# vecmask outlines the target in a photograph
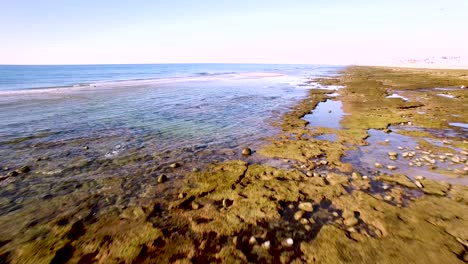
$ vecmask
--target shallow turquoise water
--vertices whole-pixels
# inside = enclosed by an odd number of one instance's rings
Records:
[[[238,153],[245,146],[255,147],[262,143],[261,139],[274,134],[278,131],[272,124],[297,101],[304,97],[308,87],[301,85],[312,76],[333,76],[340,67],[296,65],[232,65],[228,68],[225,64],[220,69],[196,76],[195,72],[206,72],[210,69],[191,68],[190,76],[184,73],[188,66],[184,66],[171,77],[168,71],[163,79],[132,80],[128,81],[106,80],[96,84],[77,87],[63,87],[55,89],[21,89],[0,92],[0,156],[1,176],[24,165],[31,166],[31,172],[1,181],[0,197],[10,201],[0,205],[0,214],[17,209],[20,204],[31,199],[41,199],[67,194],[75,191],[75,187],[96,179],[129,177],[138,176],[130,182],[142,184],[161,172],[169,173],[167,165],[172,162],[181,162],[186,170],[217,160],[228,158],[219,152],[232,153],[225,149]],[[245,72],[266,72],[283,74],[281,76],[260,78],[248,76]],[[139,194],[137,190],[129,188],[128,199]],[[106,187],[96,183],[96,190]],[[68,74],[72,74],[74,70],[68,69]]]

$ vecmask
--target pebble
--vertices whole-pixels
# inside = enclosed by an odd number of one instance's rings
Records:
[[[376,168],[383,168],[383,165],[380,163],[376,163],[374,164]]]
[[[358,172],[353,172],[352,174],[352,178],[355,179],[361,178],[362,177],[360,173]]]
[[[391,141],[389,139],[385,139],[385,142],[388,143]]]
[[[327,165],[328,163],[328,161],[327,160],[324,160],[320,161],[320,164],[323,165]]]
[[[312,203],[308,202],[304,202],[300,203],[298,207],[299,209],[307,212],[311,212],[313,211],[313,207]]]
[[[309,171],[305,174],[309,177],[313,177],[313,173]]]
[[[252,245],[257,244],[257,241],[255,237],[253,236],[251,236],[249,240],[249,244]]]
[[[411,162],[408,163],[409,166],[413,166],[414,164]]]
[[[403,155],[401,156],[405,158],[409,156],[409,153],[407,152],[403,152],[402,154]]]
[[[312,230],[312,228],[309,224],[305,224],[307,225],[304,225],[305,230],[308,231]]]
[[[386,201],[390,201],[393,200],[393,197],[389,195],[385,195],[387,196],[384,196],[384,200]]]
[[[466,151],[461,151],[460,154],[463,155],[468,156],[468,152]]]
[[[302,220],[301,218],[299,222],[304,225],[308,224],[309,222],[306,218],[302,218]]]
[[[419,175],[414,178],[417,180],[422,180],[426,177],[422,176]]]
[[[415,182],[414,180],[415,185],[419,188],[423,188],[423,186],[420,181],[416,180]]]
[[[31,170],[29,166],[24,166],[16,170],[17,173],[26,173],[30,171]]]
[[[199,172],[199,169],[198,168],[194,168],[193,167],[192,172]]]
[[[390,188],[391,187],[387,184],[383,184],[382,187],[385,191],[386,190]]]
[[[287,240],[286,238],[286,243],[288,246],[292,246],[294,242],[292,238],[288,238]]]
[[[179,199],[181,199],[185,198],[186,194],[184,193],[179,193],[178,196]]]
[[[398,155],[398,153],[396,152],[388,152],[388,155],[391,157],[397,157]]]
[[[365,180],[369,179],[369,177],[365,175],[361,177],[363,178],[361,179],[365,179]]]
[[[320,177],[320,174],[316,172],[314,172],[313,175],[313,177]]]
[[[305,213],[304,211],[300,210],[298,211],[294,214],[294,218],[297,222],[298,221],[302,218]]]
[[[157,183],[162,183],[166,182],[168,178],[167,177],[165,174],[163,174],[159,176],[157,181],[159,182]]]
[[[392,170],[396,170],[397,168],[397,167],[393,165],[389,165],[388,164],[387,169]]]
[[[172,168],[176,168],[180,167],[180,164],[179,163],[173,163],[168,166]]]
[[[242,151],[242,155],[247,156],[251,155],[252,151],[251,149],[247,147],[248,148],[244,148]]]
[[[455,163],[460,163],[461,161],[460,157],[456,156],[452,157],[451,161]]]
[[[84,146],[83,149],[85,150],[89,150],[89,146]]]
[[[443,144],[449,144],[447,145],[451,144],[451,142],[447,140],[443,140]]]
[[[193,201],[191,205],[193,210],[195,210],[199,209],[200,205],[198,203],[194,202]]]
[[[333,212],[332,215],[335,217],[339,217],[339,214],[337,212]]]
[[[403,147],[400,146],[396,147],[400,150],[403,150]]]
[[[264,241],[266,242],[262,243],[262,246],[263,248],[268,250],[269,249],[271,245],[270,241]]]

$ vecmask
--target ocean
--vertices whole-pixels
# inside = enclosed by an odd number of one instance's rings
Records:
[[[155,183],[155,177],[164,172],[170,177],[179,177],[195,168],[202,168],[211,162],[237,158],[243,147],[249,146],[254,149],[264,143],[265,138],[272,136],[280,130],[274,125],[288,109],[305,96],[310,87],[306,83],[310,78],[334,76],[341,67],[321,65],[199,64],[149,65],[88,65],[66,66],[0,66],[0,176],[27,165],[32,172],[0,181],[0,215],[19,210],[29,204],[57,197],[68,197],[72,194],[88,192],[99,193],[109,187],[107,181],[119,180],[121,187],[115,194],[123,204],[130,204],[149,186]],[[175,161],[183,167],[176,173],[167,167]]]

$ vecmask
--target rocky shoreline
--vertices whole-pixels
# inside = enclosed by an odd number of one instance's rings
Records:
[[[465,184],[451,183],[450,178],[462,182],[467,178],[468,139],[464,128],[453,128],[451,122],[467,124],[468,90],[460,88],[468,83],[468,71],[394,69],[356,66],[347,68],[336,78],[310,80],[321,85],[320,89],[310,89],[308,96],[286,113],[277,125],[283,131],[258,149],[245,150],[234,159],[215,163],[200,171],[195,169],[179,179],[154,174],[155,187],[148,191],[162,194],[157,200],[143,199],[134,205],[123,208],[110,207],[98,213],[99,203],[113,203],[112,186],[122,183],[109,181],[109,192],[103,201],[76,194],[75,200],[81,200],[81,206],[72,213],[58,210],[68,204],[60,199],[50,199],[47,210],[43,204],[31,205],[28,211],[43,210],[55,217],[46,222],[24,223],[24,228],[14,233],[0,232],[0,262],[15,263],[204,263],[212,262],[243,263],[468,263],[468,188]],[[409,136],[417,145],[392,148],[393,140],[385,139],[375,147],[385,154],[385,159],[370,162],[373,166],[358,166],[365,163],[347,161],[346,156],[353,151],[362,151],[362,160],[367,161],[365,150],[372,129],[384,132],[390,137],[394,134]],[[336,92],[346,114],[340,122],[342,128],[310,127],[304,117],[320,104],[334,98]],[[3,226],[22,217],[16,214],[1,216],[0,222]],[[418,176],[400,172],[403,163],[409,173],[414,166],[418,168]],[[174,163],[169,166],[171,171],[184,170],[184,164]],[[445,177],[447,181],[432,180],[433,173]],[[408,100],[388,97],[396,91]],[[334,140],[323,140],[320,136],[334,134]],[[440,93],[450,94],[454,98],[442,97]]]

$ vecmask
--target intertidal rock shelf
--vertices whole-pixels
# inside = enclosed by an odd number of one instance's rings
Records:
[[[26,206],[22,213],[37,211],[41,219],[33,222],[13,223],[22,217],[14,212],[0,217],[0,226],[5,227],[0,233],[0,263],[207,263],[211,262],[244,263],[468,263],[468,244],[467,129],[452,123],[467,124],[468,90],[460,88],[468,83],[468,71],[417,70],[367,67],[349,67],[335,78],[310,80],[320,88],[310,89],[309,95],[289,111],[277,125],[282,131],[257,149],[216,162],[201,170],[189,168],[184,162],[167,169],[184,177],[141,176],[154,180],[141,195],[123,207],[109,205],[118,204],[116,190],[135,188],[123,179],[101,179],[108,187],[105,192],[93,193],[92,186],[80,186],[81,192],[71,192],[66,199],[62,196]],[[343,115],[338,115],[341,120],[330,120],[331,126],[316,126],[309,118],[316,106],[327,101],[339,102]],[[71,211],[64,209],[78,201],[80,205]],[[157,198],[145,198],[145,193],[158,193]],[[336,89],[319,89],[324,87],[340,87]],[[395,97],[394,92],[406,98]],[[26,170],[17,173],[32,173]],[[439,94],[450,93],[450,97]]]

